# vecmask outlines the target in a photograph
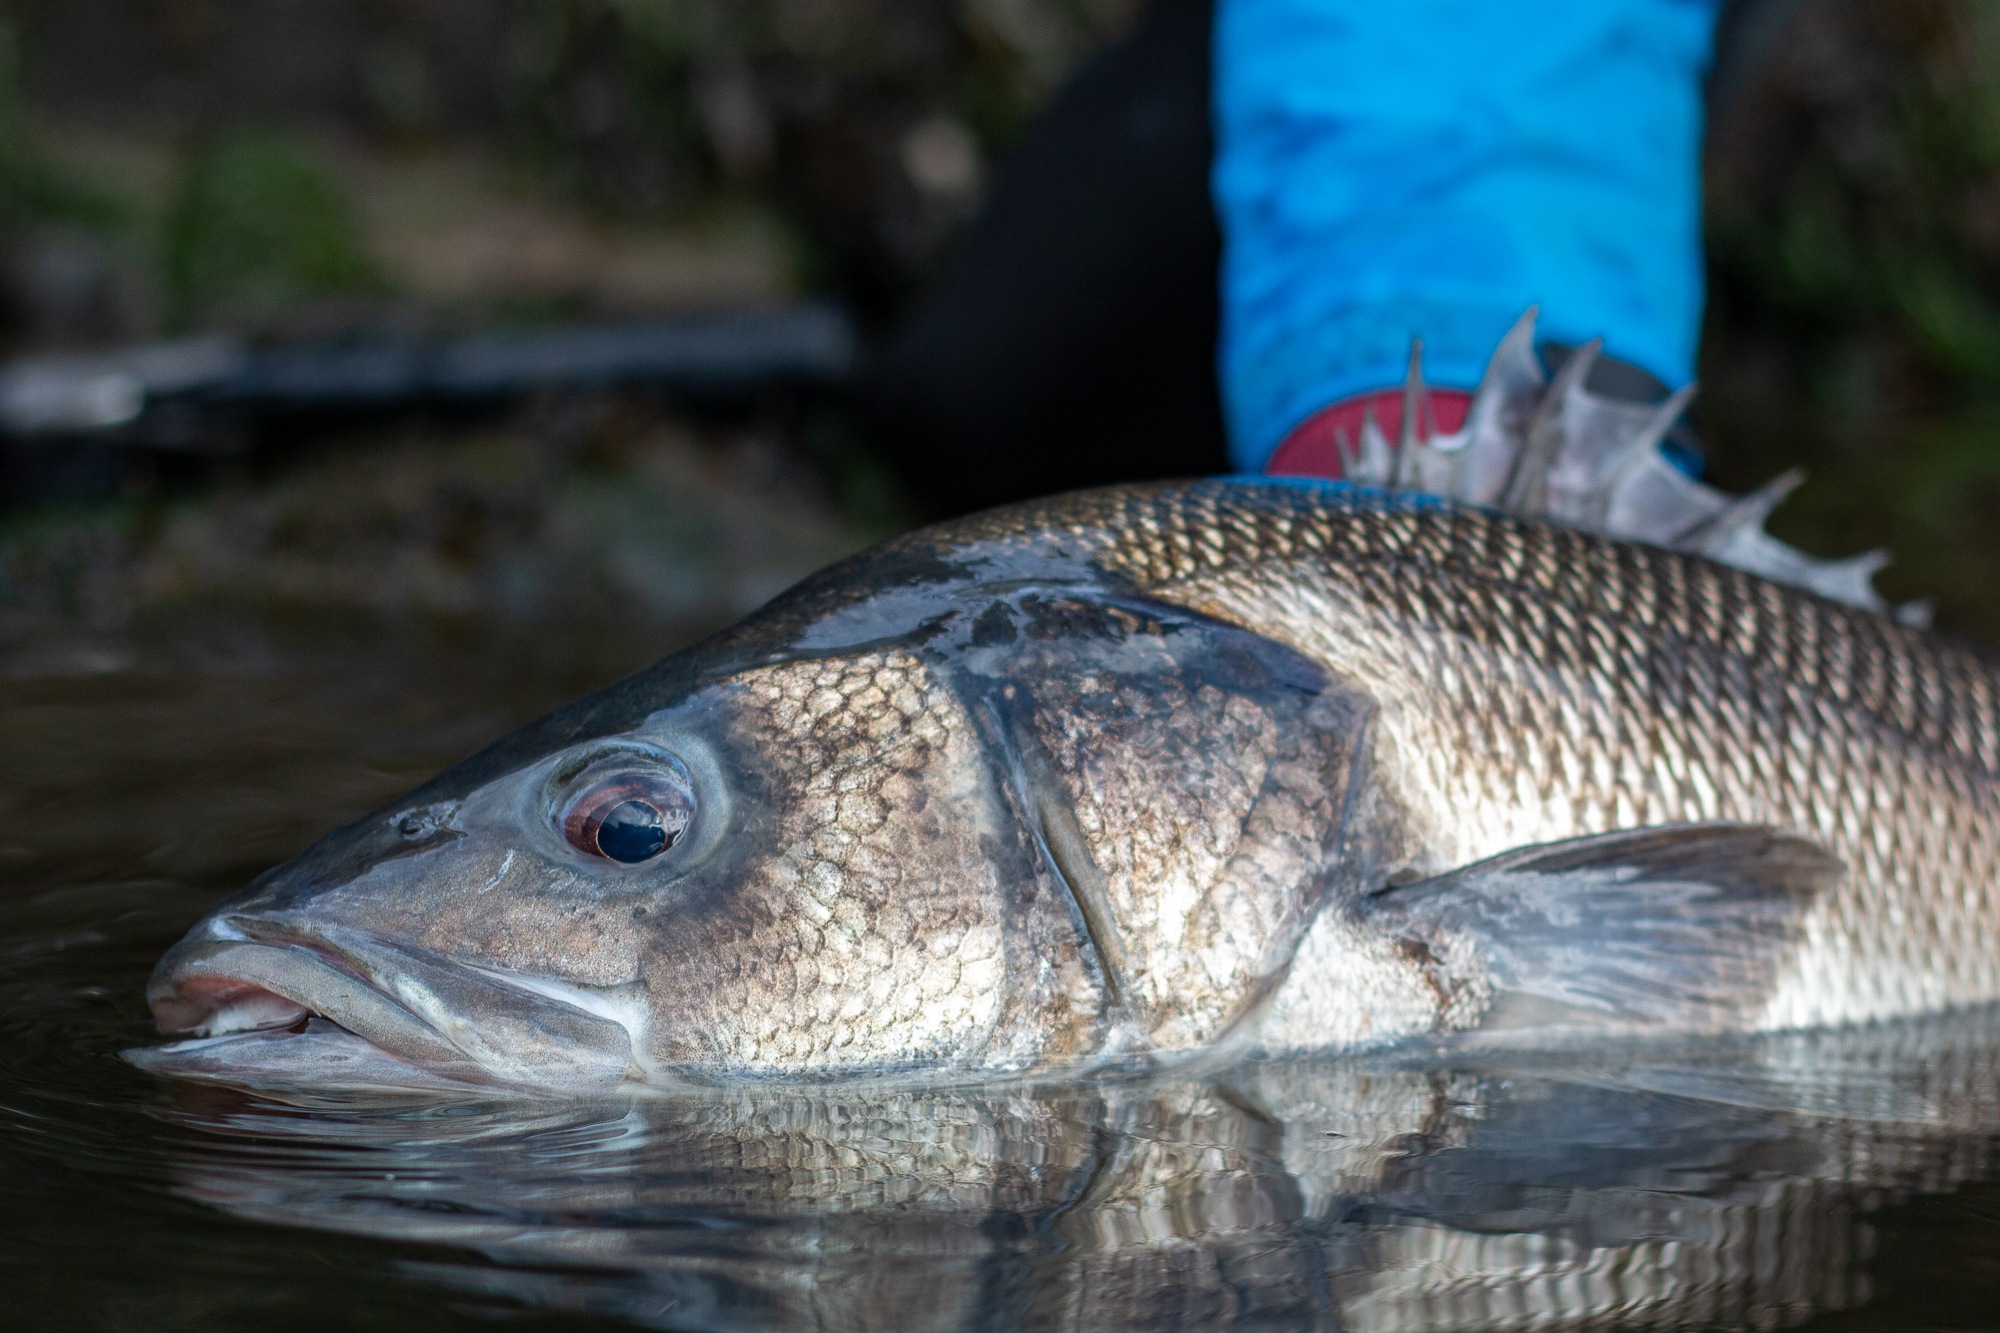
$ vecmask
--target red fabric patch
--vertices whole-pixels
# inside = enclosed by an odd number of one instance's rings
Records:
[[[1352,396],[1317,411],[1294,428],[1274,452],[1266,466],[1266,475],[1339,479],[1344,469],[1337,438],[1345,437],[1351,449],[1357,445],[1365,418],[1372,411],[1379,427],[1393,444],[1400,439],[1404,390],[1400,386]],[[1474,395],[1466,390],[1429,387],[1427,421],[1419,422],[1418,439],[1428,439],[1432,433],[1454,433],[1463,425]]]

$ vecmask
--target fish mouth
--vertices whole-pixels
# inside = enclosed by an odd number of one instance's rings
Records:
[[[356,929],[294,919],[233,915],[209,919],[169,951],[155,971],[146,995],[160,1030],[210,1040],[293,1028],[322,1029],[321,1019],[424,1075],[477,1084],[505,1084],[590,1092],[602,1092],[624,1081],[633,1068],[632,1032],[613,1004],[595,1003],[585,990],[465,963]]]

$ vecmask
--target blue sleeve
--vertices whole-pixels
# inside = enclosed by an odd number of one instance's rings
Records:
[[[1717,0],[1218,0],[1215,41],[1213,190],[1225,237],[1219,365],[1235,464],[1256,472],[1291,428],[1318,409],[1351,394],[1401,383],[1411,336],[1422,336],[1430,382],[1474,388],[1493,344],[1531,303],[1541,305],[1543,336],[1572,342],[1603,334],[1608,351],[1676,385],[1690,379],[1704,295],[1700,231],[1701,84],[1711,47]]]

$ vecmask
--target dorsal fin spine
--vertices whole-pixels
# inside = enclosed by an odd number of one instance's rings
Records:
[[[1869,579],[1889,558],[1879,551],[1841,560],[1818,560],[1770,538],[1762,526],[1780,501],[1804,479],[1795,468],[1742,497],[1730,497],[1680,472],[1661,450],[1667,434],[1692,403],[1696,386],[1688,384],[1651,410],[1590,394],[1585,382],[1603,347],[1601,338],[1575,349],[1551,380],[1534,348],[1538,310],[1532,306],[1503,337],[1491,357],[1459,431],[1435,434],[1422,367],[1422,342],[1413,338],[1404,387],[1398,439],[1392,444],[1369,407],[1354,442],[1340,431],[1335,438],[1345,475],[1357,482],[1432,493],[1521,515],[1567,522],[1611,537],[1645,541],[1704,556],[1914,625],[1928,625],[1928,601],[1891,609],[1874,591]]]

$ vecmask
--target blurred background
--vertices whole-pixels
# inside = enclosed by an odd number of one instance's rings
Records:
[[[522,1314],[425,1284],[464,1256],[229,1219],[175,1198],[163,1171],[179,1160],[283,1163],[259,1137],[199,1145],[157,1114],[165,1093],[110,1057],[154,1037],[140,982],[202,911],[332,829],[371,811],[512,728],[720,627],[819,566],[970,500],[939,483],[978,474],[988,489],[1046,484],[1021,457],[1074,461],[1107,435],[1101,399],[1160,407],[1151,420],[1121,418],[1125,456],[1098,461],[1135,473],[1197,470],[1192,442],[1217,429],[1202,319],[1214,320],[1212,223],[1182,215],[1172,264],[1133,250],[1073,189],[1125,188],[1117,142],[1035,128],[1094,69],[1099,113],[1162,71],[1192,87],[1202,0],[0,0],[0,1280],[23,1328],[454,1327]],[[1935,597],[1941,628],[2000,644],[2000,5],[1993,0],[1762,0],[1765,31],[1719,73],[1707,157],[1710,302],[1696,411],[1716,482],[1740,492],[1801,463],[1810,475],[1773,530],[1823,557],[1885,545],[1896,553],[1878,585],[1891,598]],[[862,407],[875,352],[911,320],[974,336],[950,310],[955,249],[1008,184],[1014,235],[1045,284],[1090,289],[1147,335],[1127,347],[1093,328],[1023,326],[1057,377],[1079,373],[1062,420],[1026,427],[1000,413],[955,436],[929,469]],[[1945,1323],[1991,1322],[1991,1186],[1965,1188],[1934,1210],[1888,1210],[1869,1279],[1882,1327],[1908,1326],[1911,1299]],[[546,361],[599,367],[502,392],[406,393],[443,347],[488,367]],[[1140,21],[1142,4],[1195,17],[1197,42],[1129,61],[1105,79],[1106,53]],[[979,368],[976,336],[913,359],[919,381]],[[468,1269],[495,1292],[574,1289],[561,1274]],[[358,1200],[386,1199],[368,1162],[338,1146],[330,1168]],[[1200,172],[1198,97],[1192,124],[1127,116],[1127,128],[1162,132]],[[1183,297],[1150,307],[1152,275],[1180,263]],[[767,371],[696,375],[702,348]],[[164,342],[178,351],[142,366],[120,350]],[[639,342],[654,368],[605,372]],[[233,394],[173,387],[220,373]],[[559,1174],[574,1167],[570,1140],[545,1158]]]
[[[1139,0],[13,0],[0,6],[0,351],[17,359],[219,332],[241,347],[402,346],[463,336],[832,302],[867,348],[933,281],[1031,120],[1083,61],[1134,23]],[[601,629],[607,671],[740,614],[818,564],[952,507],[907,475],[835,383],[777,382],[716,398],[640,386],[541,389],[474,406],[166,417],[121,432],[16,434],[0,443],[0,653],[38,673],[61,643],[79,664],[132,627],[221,613],[503,638],[583,659]],[[1707,165],[1711,290],[1698,418],[1719,484],[1742,491],[1799,462],[1811,479],[1772,523],[1774,533],[1821,556],[1886,544],[1898,560],[1879,582],[1891,598],[1936,597],[1941,627],[2000,642],[2000,9],[1973,0],[1807,0],[1717,98]]]

